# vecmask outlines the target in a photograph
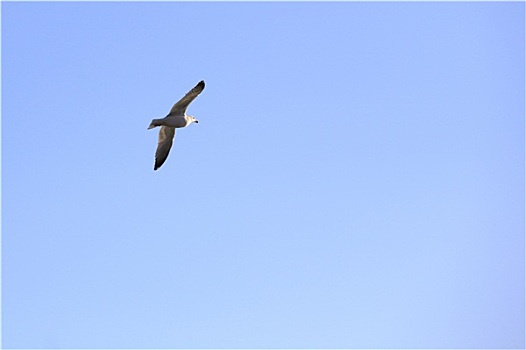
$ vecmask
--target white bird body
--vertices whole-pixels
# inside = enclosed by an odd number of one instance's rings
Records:
[[[174,130],[177,128],[182,128],[187,126],[194,122],[198,124],[198,120],[194,117],[190,115],[186,115],[186,110],[188,106],[203,90],[205,86],[204,81],[201,81],[180,100],[174,105],[167,116],[161,119],[153,119],[148,129],[151,129],[161,125],[159,133],[157,151],[156,149],[154,170],[157,170],[166,160],[170,151],[176,131]]]

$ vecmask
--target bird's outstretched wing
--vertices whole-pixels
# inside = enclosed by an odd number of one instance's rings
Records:
[[[172,146],[176,131],[174,127],[162,126],[159,131],[158,144],[155,156],[155,160],[154,171],[161,167],[166,160],[169,154],[170,150]]]
[[[174,115],[184,115],[186,110],[188,106],[203,90],[205,86],[205,81],[201,81],[192,89],[181,99],[176,103],[174,105],[167,116]]]

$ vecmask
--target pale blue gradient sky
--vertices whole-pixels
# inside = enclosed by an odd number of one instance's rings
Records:
[[[5,348],[225,348],[342,348],[524,348],[525,311],[524,168],[525,60],[524,3],[2,3],[2,335]],[[175,102],[202,78],[208,86],[187,110],[201,121],[179,132],[167,162],[158,172],[152,170],[158,131],[146,130],[151,119],[164,116]]]

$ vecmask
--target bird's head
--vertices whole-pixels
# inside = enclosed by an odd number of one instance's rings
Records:
[[[190,116],[189,114],[188,118],[190,122],[198,123],[198,121],[194,116]]]

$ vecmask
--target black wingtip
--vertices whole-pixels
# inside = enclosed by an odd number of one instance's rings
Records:
[[[205,83],[204,80],[202,80],[198,83],[198,87],[199,86],[203,88],[205,87]]]

